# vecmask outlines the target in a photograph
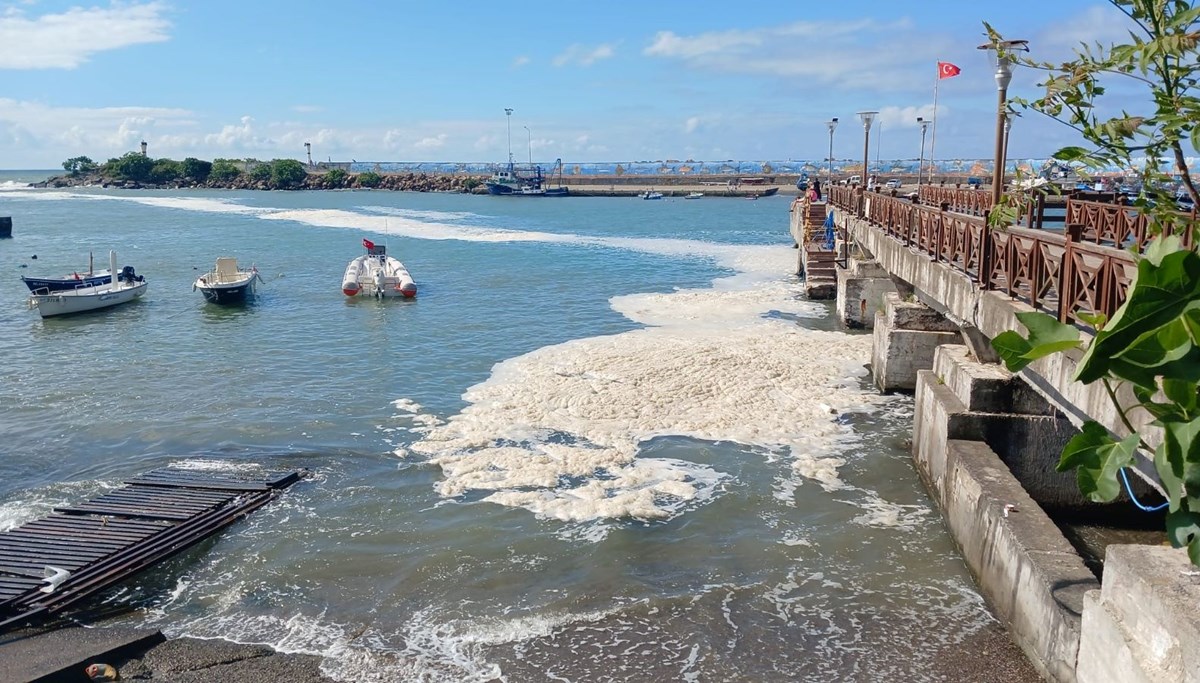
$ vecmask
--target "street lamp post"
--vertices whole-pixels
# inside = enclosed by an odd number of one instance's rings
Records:
[[[1012,66],[1011,52],[1027,50],[1028,40],[996,40],[990,43],[979,46],[979,50],[986,50],[990,61],[995,68],[994,76],[998,90],[995,149],[995,164],[992,183],[992,207],[998,206],[1002,195],[1006,147],[1007,89],[1012,77]]]
[[[511,168],[513,164],[513,158],[511,148],[511,115],[513,112],[513,108],[505,108],[507,124],[507,135],[508,159],[509,167]]]
[[[921,147],[918,168],[918,190],[921,186],[923,181],[925,138],[929,122],[924,120],[923,117],[917,117],[916,120],[921,132]]]
[[[830,140],[829,145],[828,170],[828,177],[827,182],[832,185],[833,181],[832,173],[833,151],[833,138],[834,132],[838,124],[838,117],[833,117],[830,121],[826,122],[828,128]]]
[[[531,134],[530,130],[528,126],[523,126],[527,133],[527,143],[528,151],[529,165],[532,169],[532,155],[531,138]]]
[[[860,215],[865,215],[866,208],[865,195],[866,185],[868,176],[867,172],[869,160],[869,145],[870,129],[874,119],[878,112],[876,111],[860,111],[857,114],[862,122],[864,129],[864,136],[863,171],[860,178],[860,182],[863,193],[863,200],[860,211]]]

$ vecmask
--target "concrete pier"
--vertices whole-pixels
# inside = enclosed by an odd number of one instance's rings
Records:
[[[896,286],[886,271],[876,262],[868,258],[861,257],[848,259],[847,267],[836,269],[836,309],[841,320],[851,329],[873,329],[876,314],[884,311],[885,302],[884,298],[885,294],[898,292]]]
[[[885,292],[883,296],[883,310],[875,313],[872,370],[876,385],[884,392],[913,391],[916,387],[918,371],[933,367],[934,353],[939,345],[959,343],[961,339],[957,326],[918,301],[903,301],[896,292]]]
[[[1022,403],[1025,392],[1009,384],[1005,378],[968,360],[964,346],[940,347],[935,370],[920,370],[917,386],[913,454],[918,469],[935,499],[985,597],[1035,666],[1051,681],[1074,682],[1085,592],[1099,587],[1098,581],[1060,531],[1002,458],[983,439],[988,432],[1037,416],[1013,416],[977,411]],[[1026,430],[1027,437],[1036,438],[1037,430]]]

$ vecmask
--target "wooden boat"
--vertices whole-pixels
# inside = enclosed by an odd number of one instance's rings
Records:
[[[363,246],[367,249],[367,253],[350,261],[344,274],[342,290],[346,296],[354,297],[359,295],[380,298],[402,297],[408,299],[415,297],[417,289],[415,282],[403,264],[398,260],[386,254],[386,247],[364,239]]]
[[[208,302],[225,305],[243,303],[255,296],[257,283],[262,281],[257,268],[239,269],[236,258],[222,257],[217,259],[213,270],[198,278],[193,284],[193,291],[199,289]]]
[[[58,278],[26,277],[22,276],[21,279],[32,293],[45,294],[53,292],[73,290],[81,286],[93,286],[111,283],[111,270],[94,271],[92,256],[89,253],[89,266],[86,272],[75,272]]]
[[[30,294],[29,307],[37,309],[42,318],[70,314],[107,308],[131,301],[144,295],[147,285],[144,277],[136,274],[133,266],[125,266],[118,274],[115,280],[105,284],[81,285],[71,290]],[[116,270],[116,253],[110,250],[110,272]]]

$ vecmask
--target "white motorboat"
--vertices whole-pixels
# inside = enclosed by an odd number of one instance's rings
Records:
[[[415,282],[404,265],[398,260],[386,254],[386,247],[364,239],[363,246],[367,249],[367,253],[350,261],[343,277],[342,292],[349,297],[362,296],[384,298],[399,297],[414,298],[417,290]]]
[[[116,266],[116,252],[109,251],[110,271],[118,274],[111,282],[99,284],[82,284],[74,289],[38,294],[30,294],[29,307],[37,309],[42,318],[102,309],[128,302],[140,297],[146,292],[147,284],[144,277],[136,274],[133,266],[126,266],[118,272]]]
[[[664,197],[663,193],[655,191],[647,191],[638,195],[641,199],[646,200],[660,200]]]
[[[257,268],[253,266],[249,269],[239,269],[236,257],[222,257],[217,259],[213,270],[198,278],[193,284],[193,291],[199,289],[207,301],[217,304],[236,304],[245,302],[254,297],[257,283],[261,281]]]
[[[684,199],[695,199],[702,198],[705,194],[701,192],[690,192],[689,194],[685,195]]]

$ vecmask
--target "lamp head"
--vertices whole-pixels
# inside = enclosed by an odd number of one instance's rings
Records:
[[[999,90],[1005,90],[1011,81],[1012,52],[1028,51],[1028,40],[996,40],[979,46],[978,49],[986,51],[990,64],[995,70],[994,74]]]
[[[869,130],[876,116],[880,112],[876,111],[861,111],[857,113],[864,126],[864,130],[870,131]]]
[[[507,116],[511,116],[513,109],[511,108],[505,108],[505,110],[504,110]]]
[[[826,122],[826,124],[831,135],[832,135],[838,124],[838,118],[834,116],[830,121]]]

